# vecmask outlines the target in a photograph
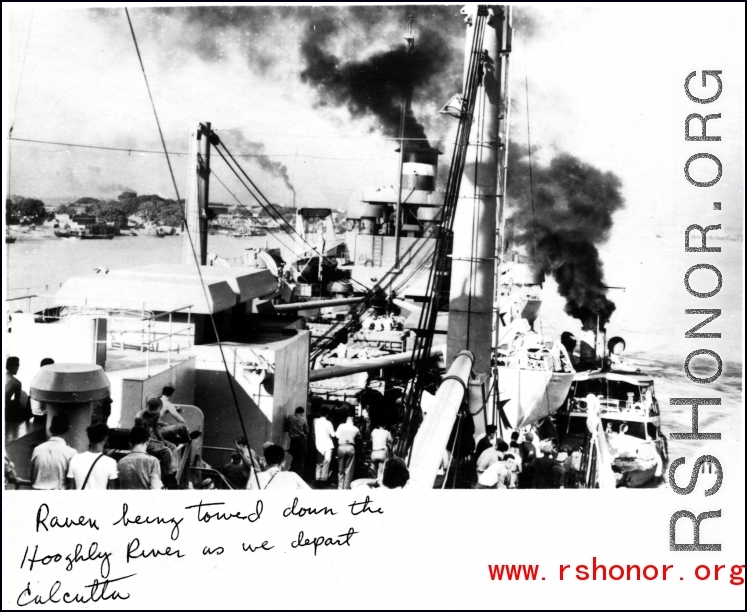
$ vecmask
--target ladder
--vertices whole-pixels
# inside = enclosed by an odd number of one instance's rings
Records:
[[[378,267],[382,266],[383,252],[383,236],[377,236],[373,236],[372,251],[372,261],[374,266]]]

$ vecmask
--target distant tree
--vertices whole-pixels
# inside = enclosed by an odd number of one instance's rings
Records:
[[[6,200],[6,213],[9,217],[12,216],[21,218],[26,217],[34,221],[43,221],[46,216],[46,211],[44,207],[44,203],[40,200],[32,198],[15,198],[10,201]]]
[[[75,204],[80,205],[84,205],[97,204],[101,202],[98,199],[90,197],[85,197],[78,199],[75,203]]]
[[[120,201],[120,207],[124,214],[129,217],[137,212],[139,204],[135,198],[132,199]]]
[[[120,208],[108,205],[103,205],[97,216],[98,221],[113,223],[117,226],[122,227],[127,227],[127,217]]]
[[[68,214],[68,206],[63,204],[64,205],[60,205],[56,210],[55,213],[60,215],[64,214]]]
[[[135,192],[130,191],[126,191],[119,195],[117,199],[121,202],[122,201],[126,201],[131,200],[137,198],[137,193]]]

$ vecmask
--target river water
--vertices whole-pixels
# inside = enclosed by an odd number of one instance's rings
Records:
[[[28,240],[19,239],[16,243],[6,246],[4,266],[7,272],[9,293],[12,298],[30,287],[35,293],[46,289],[52,291],[69,277],[92,274],[97,267],[113,270],[146,265],[154,263],[175,264],[182,260],[182,236],[157,237],[153,236],[123,236],[108,240],[32,239]],[[242,239],[233,238],[223,235],[209,236],[210,250],[226,257],[239,257],[246,247],[273,247],[282,246],[272,235]]]
[[[725,256],[691,260],[684,256],[680,237],[657,239],[652,236],[643,249],[622,249],[612,244],[602,252],[608,283],[623,288],[611,290],[609,295],[618,305],[608,327],[608,336],[619,335],[626,339],[629,360],[656,377],[657,395],[663,409],[663,428],[667,431],[688,431],[690,426],[690,407],[668,407],[670,397],[722,397],[722,406],[701,408],[701,431],[729,431],[720,447],[739,453],[742,407],[742,286],[741,242],[719,241]],[[61,282],[73,276],[92,274],[97,266],[112,270],[155,263],[179,263],[182,255],[182,237],[116,237],[107,241],[83,241],[59,239],[22,240],[6,246],[4,262],[10,297],[33,293],[54,293]],[[723,289],[715,299],[703,300],[689,297],[683,287],[683,276],[688,267],[701,260],[717,264],[724,277]],[[581,334],[580,323],[563,313],[564,300],[558,294],[553,280],[545,284],[540,321],[541,331],[557,338],[563,330]],[[717,350],[723,361],[723,373],[715,383],[705,386],[690,381],[683,372],[684,359],[691,351],[702,348]],[[288,247],[292,242],[285,236],[282,244],[273,236],[238,239],[216,234],[209,237],[209,251],[227,258],[239,257],[247,247]],[[720,308],[724,314],[704,331],[722,331],[721,339],[698,340],[684,339],[684,333],[706,317],[685,314],[685,308]],[[690,364],[694,373],[704,377],[713,373],[713,361],[696,359]],[[671,452],[693,452],[700,442],[671,442]],[[693,275],[693,286],[698,290],[697,279]]]

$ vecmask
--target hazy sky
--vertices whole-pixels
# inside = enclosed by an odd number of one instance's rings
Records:
[[[666,173],[683,161],[668,154],[670,141],[682,140],[683,77],[702,63],[728,56],[734,70],[722,105],[721,131],[735,136],[710,147],[741,155],[741,91],[735,91],[743,64],[741,7],[710,5],[705,13],[701,5],[591,7],[559,5],[519,7],[513,57],[513,140],[526,143],[525,78],[529,77],[532,143],[542,148],[545,159],[557,148],[621,176],[627,204],[625,216],[637,220],[659,214],[665,219],[672,211]],[[253,144],[248,152],[275,154],[271,159],[286,166],[302,205],[343,207],[362,187],[392,182],[396,155],[370,118],[351,119],[347,110],[316,106],[318,94],[298,77],[304,66],[298,50],[305,26],[318,16],[339,19],[339,31],[331,38],[342,58],[400,45],[404,23],[381,6],[379,24],[362,23],[343,7],[319,8],[297,20],[292,14],[260,22],[242,13],[243,22],[209,22],[184,12],[158,14],[149,9],[130,9],[167,142],[173,151],[185,151],[190,127],[197,121],[210,121],[217,130],[238,130],[224,137],[235,151],[248,149],[235,137],[239,132]],[[26,4],[11,11],[3,38],[4,122],[13,117],[15,138],[151,149],[159,149],[156,129],[123,8],[100,12],[37,7],[33,14]],[[124,187],[172,196],[165,162],[161,156],[97,151],[13,142],[12,192],[30,196],[115,196]],[[434,114],[446,100],[416,98],[416,112],[436,125],[437,136],[447,136],[455,121]],[[281,178],[248,163],[258,183],[278,202],[291,198]],[[444,21],[448,39],[460,41],[464,29],[455,4],[453,21]],[[736,197],[742,184],[726,174],[718,188]],[[174,159],[181,189],[185,162]],[[29,41],[20,91],[18,85],[27,37]],[[213,195],[230,200],[217,185]],[[722,216],[735,222],[738,217],[725,210]],[[450,151],[448,139],[439,145]]]
[[[647,254],[657,234],[670,247],[675,267],[687,269],[682,246],[683,229],[691,223],[722,223],[722,235],[741,238],[743,225],[744,59],[744,4],[540,5],[518,7],[512,63],[512,140],[527,143],[526,80],[528,75],[531,137],[540,164],[561,149],[621,178],[625,208],[616,214],[609,242],[602,250],[610,284],[634,286],[640,269],[630,265],[631,254],[652,267],[666,263]],[[209,120],[233,151],[273,154],[270,160],[284,166],[297,192],[298,205],[342,207],[356,200],[362,187],[394,184],[397,159],[393,146],[371,117],[352,118],[348,111],[332,105],[319,107],[320,94],[299,78],[305,64],[298,48],[308,29],[320,16],[333,21],[338,30],[330,38],[330,50],[343,60],[356,59],[402,44],[403,13],[383,7],[367,9],[364,20],[345,7],[334,6],[255,19],[250,10],[234,20],[189,9],[163,14],[139,7],[130,12],[169,149],[186,152],[191,126]],[[157,150],[161,146],[123,8],[98,11],[36,6],[27,3],[14,7],[3,6],[3,118],[6,134],[12,118],[15,138]],[[12,193],[35,197],[74,196],[115,197],[123,188],[174,197],[163,156],[12,142]],[[713,188],[697,189],[685,181],[682,168],[690,154],[712,152],[724,161],[723,177]],[[721,70],[725,89],[720,99],[711,105],[693,104],[684,95],[683,82],[690,71]],[[457,60],[455,74],[441,74],[439,84],[445,93],[460,72],[463,26],[457,4],[434,20]],[[449,134],[456,122],[436,112],[448,100],[417,97],[414,108],[442,149],[450,152]],[[290,203],[291,193],[279,175],[249,159],[245,166],[262,189],[277,203]],[[723,115],[711,124],[722,142],[684,142],[684,118],[694,112]],[[217,161],[213,169],[244,202],[251,202]],[[180,191],[184,192],[185,160],[173,159]],[[228,202],[233,199],[214,181],[211,199]],[[419,13],[414,24],[416,40],[431,20]],[[707,161],[692,165],[696,178],[711,171]],[[20,89],[19,82],[27,36],[29,41]],[[692,80],[693,93],[703,94],[698,79]],[[713,212],[712,201],[722,201],[721,212]],[[681,285],[666,288],[674,297]]]

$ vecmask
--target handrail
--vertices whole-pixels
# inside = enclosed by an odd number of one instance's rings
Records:
[[[222,473],[217,470],[213,468],[208,468],[192,466],[191,469],[193,471],[198,471],[208,473],[209,475],[213,475],[218,476],[221,481],[226,485],[226,488],[233,490],[237,490],[235,486],[229,481],[225,477]]]
[[[171,366],[171,358],[173,350],[171,338],[176,337],[186,337],[186,352],[190,351],[192,344],[192,335],[193,323],[191,310],[194,305],[190,304],[168,311],[156,313],[147,312],[143,309],[139,311],[129,308],[133,317],[122,317],[140,323],[140,341],[131,342],[119,341],[123,349],[128,345],[136,350],[146,353],[146,373],[149,377],[150,367],[150,353],[154,344],[168,340],[168,365]],[[86,300],[81,304],[70,304],[61,307],[66,315],[88,315],[93,318],[117,319],[117,315],[109,316],[110,311],[122,311],[123,309],[115,309],[89,305]],[[31,299],[42,298],[55,298],[55,294],[43,294],[39,293],[26,295],[5,299],[6,303],[23,300],[27,301],[27,314],[33,314]],[[172,317],[175,313],[186,312],[187,316],[186,325],[174,329]],[[168,332],[154,332],[152,325],[166,323],[170,326]],[[111,338],[93,341],[96,346],[103,344],[107,346],[119,342]],[[64,316],[51,316],[43,315],[45,320],[61,320]],[[176,341],[176,350],[180,352],[184,347],[184,341]],[[166,317],[168,321],[157,321]]]
[[[19,490],[23,487],[31,488],[32,484],[30,480],[28,480],[16,477],[13,481],[9,480],[9,483],[14,485],[15,490]]]
[[[158,314],[153,314],[143,318],[142,320],[146,320],[155,319],[166,315],[170,315],[181,311],[190,309],[194,306],[191,304],[186,306],[182,307],[169,311],[162,312]]]
[[[182,452],[180,461],[175,476],[177,482],[180,482],[185,472],[185,469],[189,461],[191,453],[191,441],[184,444],[181,450]]]

